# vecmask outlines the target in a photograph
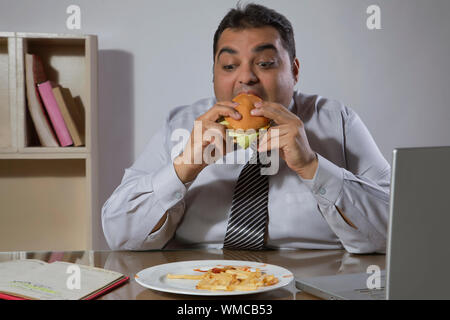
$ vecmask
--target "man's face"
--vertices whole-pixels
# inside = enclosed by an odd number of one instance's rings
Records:
[[[283,46],[281,37],[275,28],[266,25],[266,27],[245,29],[241,30],[225,29],[218,40],[214,68],[214,89],[217,101],[230,101],[241,92],[253,93],[259,96],[264,100],[279,103],[287,107],[292,99],[293,90],[298,78],[299,63],[297,57],[292,64],[287,51]]]

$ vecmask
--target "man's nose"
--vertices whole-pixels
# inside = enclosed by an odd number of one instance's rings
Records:
[[[258,78],[254,72],[254,71],[251,66],[247,65],[242,65],[240,69],[239,77],[239,81],[240,83],[250,85],[258,82]]]

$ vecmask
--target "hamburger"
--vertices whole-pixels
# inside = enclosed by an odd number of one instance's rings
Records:
[[[233,141],[243,148],[245,149],[249,147],[253,141],[258,138],[260,130],[267,130],[271,120],[262,116],[255,116],[251,115],[250,111],[255,108],[254,103],[263,101],[260,97],[252,94],[242,93],[232,99],[232,101],[240,104],[234,108],[242,115],[241,120],[236,120],[230,117],[226,117],[220,123],[224,125],[228,128],[234,131],[228,131],[229,136],[233,137]]]

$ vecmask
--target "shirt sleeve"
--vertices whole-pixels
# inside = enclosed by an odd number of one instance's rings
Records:
[[[126,169],[122,181],[102,207],[102,223],[105,237],[111,249],[116,250],[140,250],[161,249],[172,237],[184,213],[184,197],[189,186],[182,183],[176,173],[166,144],[168,125],[157,132],[147,145],[144,151],[130,168]],[[150,233],[167,211],[168,215],[162,227],[154,233]]]
[[[348,114],[344,122],[346,168],[341,168],[321,155],[317,154],[319,166],[312,180],[301,179],[310,189],[317,201],[319,209],[326,221],[338,237],[347,251],[351,253],[366,253],[377,252],[384,253],[386,249],[386,243],[389,208],[390,166],[384,158],[366,127],[356,113],[348,109]]]

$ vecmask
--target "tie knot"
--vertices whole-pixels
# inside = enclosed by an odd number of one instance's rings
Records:
[[[255,139],[250,145],[250,149],[255,152],[257,152],[257,147],[258,139]]]
[[[270,162],[269,158],[271,154],[270,150],[265,153],[261,153],[257,152],[258,140],[254,140],[250,146],[250,148],[253,152],[248,162],[248,164],[256,164],[260,166],[266,167],[270,165]]]
[[[252,164],[260,164],[259,154],[257,150],[257,139],[256,139],[251,143],[250,148],[253,152],[250,158],[249,163]]]

